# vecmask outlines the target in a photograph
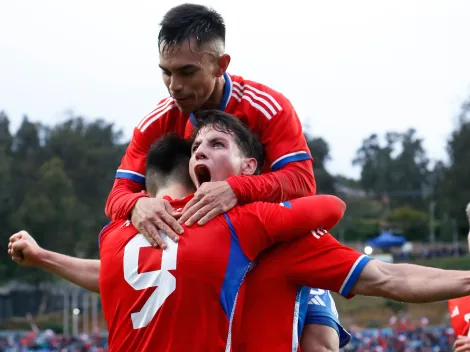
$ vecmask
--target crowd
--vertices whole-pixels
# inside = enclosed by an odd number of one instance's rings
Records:
[[[342,351],[373,352],[409,352],[413,351],[424,352],[451,352],[455,337],[453,329],[447,326],[421,327],[406,326],[405,328],[367,329],[356,330],[351,332],[352,337],[350,342]],[[0,352],[28,352],[32,351],[43,352],[49,352],[53,351],[64,352],[108,352],[106,335],[98,335],[90,336],[85,334],[75,337],[66,337],[56,334],[50,330],[46,330],[37,334],[33,332],[12,332],[0,334]]]
[[[453,329],[446,326],[440,326],[438,327],[423,327],[402,329],[398,331],[394,329],[372,329],[353,332],[351,341],[344,349],[344,351],[371,352],[409,352],[413,351],[422,352],[449,352],[453,351],[452,345],[455,341],[455,337]]]
[[[103,352],[108,351],[106,335],[91,335],[84,334],[74,337],[67,337],[56,334],[51,330],[45,330],[39,333],[31,332],[4,332],[0,336],[0,352],[28,352],[32,351],[41,352],[50,352],[54,351],[61,352]]]

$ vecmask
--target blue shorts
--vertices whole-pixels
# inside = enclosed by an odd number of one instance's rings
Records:
[[[312,288],[309,293],[307,313],[305,319],[305,324],[315,324],[329,326],[335,329],[339,335],[340,347],[341,349],[351,341],[351,335],[340,325],[339,318],[335,303],[329,291],[321,289],[316,289]]]

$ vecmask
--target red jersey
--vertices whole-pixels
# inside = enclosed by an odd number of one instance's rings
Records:
[[[232,177],[228,181],[240,201],[247,202],[260,200],[278,202],[316,193],[310,152],[306,143],[300,121],[291,103],[280,93],[261,84],[235,76],[226,73],[223,98],[219,109],[238,117],[260,137],[266,152],[266,171],[276,171],[295,161],[298,167],[285,175],[280,174],[276,177],[246,177],[240,176]],[[172,132],[185,137],[189,137],[193,129],[194,118],[192,114],[183,114],[177,107],[172,98],[168,97],[160,102],[155,109],[141,120],[135,128],[132,139],[116,173],[116,181],[106,203],[106,213],[111,219],[126,218],[138,198],[145,196],[138,191],[144,190],[145,180],[145,166],[146,156],[152,143],[165,134]]]
[[[453,299],[448,301],[448,305],[452,326],[454,330],[456,336],[468,336],[469,332],[470,312],[470,296]]]
[[[289,352],[298,350],[301,333],[304,325],[308,304],[318,304],[318,301],[309,302],[310,287],[317,287],[337,292],[346,297],[352,297],[350,291],[370,258],[348,247],[342,245],[331,235],[327,231],[317,230],[293,240],[281,243],[263,252],[256,261],[253,269],[247,275],[244,284],[246,290],[243,305],[239,302],[237,309],[237,318],[242,308],[241,323],[236,325],[240,330],[234,334],[234,350],[238,352],[264,351],[277,352]]]
[[[332,227],[339,221],[344,211],[344,204],[338,198],[330,196],[313,196],[293,200],[291,209],[277,204],[259,202],[236,207],[203,226],[186,227],[178,243],[167,241],[168,249],[153,248],[130,222],[125,220],[112,221],[100,234],[100,288],[104,315],[108,324],[110,351],[228,351],[231,344],[231,324],[238,291],[252,260],[265,248],[279,241],[287,240],[304,233],[310,228],[319,226]],[[171,201],[174,208],[183,208],[191,196],[179,201]]]

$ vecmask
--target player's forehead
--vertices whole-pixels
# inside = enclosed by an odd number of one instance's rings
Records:
[[[205,126],[198,130],[198,131],[192,144],[200,144],[205,141],[212,141],[217,140],[226,141],[235,144],[235,138],[233,134],[226,131],[222,131],[215,126],[209,125],[211,126]]]
[[[181,44],[168,45],[164,41],[161,43],[159,57],[160,62],[159,63],[160,67],[170,71],[178,70],[184,67],[193,66],[201,67],[205,64],[209,63],[210,59],[203,49],[203,46],[199,46],[194,39],[183,40]]]

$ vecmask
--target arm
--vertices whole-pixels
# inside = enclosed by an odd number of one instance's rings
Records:
[[[319,238],[327,231],[319,230],[312,231],[312,236],[306,236],[311,230],[320,228],[329,229],[336,225],[343,216],[345,209],[345,205],[343,201],[335,196],[327,195],[319,195],[295,199],[295,200],[281,204],[263,203],[259,202],[236,208],[234,212],[229,213],[230,219],[239,237],[242,248],[245,254],[251,259],[255,257],[264,249],[278,242],[289,240],[299,236]]]
[[[38,267],[52,274],[60,277],[88,290],[99,293],[99,282],[100,260],[96,259],[84,259],[72,257],[51,251],[44,250],[39,259]]]
[[[470,272],[466,271],[448,270],[433,268],[410,264],[391,264],[374,260],[369,262],[363,270],[358,280],[352,289],[352,293],[369,296],[377,296],[410,303],[421,303],[446,300],[453,298],[461,297],[470,294]]]
[[[258,201],[280,202],[304,196],[315,195],[316,189],[311,157],[299,118],[292,104],[283,95],[271,90],[267,92],[279,105],[280,109],[269,120],[261,113],[257,119],[257,129],[266,154],[266,166],[271,172],[256,176],[239,176],[231,178],[227,181],[236,195],[240,203],[247,203]]]
[[[106,201],[105,212],[108,218],[114,220],[128,218],[138,200],[143,197],[147,197],[146,193],[140,192],[144,189],[143,184],[132,180],[124,178],[116,178],[111,191]]]
[[[106,202],[105,213],[111,220],[124,219],[130,218],[131,213],[138,200],[146,195],[140,192],[145,189],[145,180],[146,158],[152,144],[155,140],[176,127],[167,123],[172,119],[177,119],[177,116],[169,116],[175,106],[172,98],[167,98],[160,101],[156,108],[142,119],[135,127],[132,138],[123,157],[116,173],[116,180]]]
[[[278,202],[310,195],[314,195],[316,191],[316,187],[311,159],[287,164],[280,170],[256,176],[232,176],[227,181],[231,187],[240,203],[250,203],[255,201]]]
[[[163,231],[174,241],[178,241],[178,235],[184,231],[175,218],[176,214],[170,206],[161,200],[151,198],[143,191],[145,187],[145,179],[146,159],[152,143],[166,132],[179,128],[175,125],[179,121],[184,126],[185,122],[176,115],[169,116],[175,106],[171,97],[160,102],[156,109],[142,119],[136,127],[131,141],[116,173],[116,179],[106,202],[105,213],[111,220],[130,219],[135,227],[142,233],[153,246],[167,248],[158,231]],[[173,120],[173,125],[167,122]]]
[[[133,136],[119,167],[116,173],[116,178],[111,191],[107,199],[105,209],[106,214],[111,220],[124,219],[129,218],[134,207],[138,199],[145,197],[145,193],[141,192],[145,187],[145,164],[146,156],[150,148],[150,143],[144,134],[137,128],[135,128]]]
[[[32,267],[37,267],[50,273],[63,278],[91,291],[99,293],[99,282],[100,260],[85,259],[75,258],[58,253],[46,250],[40,247],[31,235],[25,231],[21,231],[10,237],[8,248],[8,252],[14,261],[23,266]]]
[[[338,197],[330,195],[319,195],[300,198],[295,199],[291,201],[282,203],[282,205],[266,203],[258,212],[267,233],[273,242],[278,242],[288,240],[307,233],[314,229],[322,229],[329,230],[335,226],[343,217],[346,207],[345,203]]]

